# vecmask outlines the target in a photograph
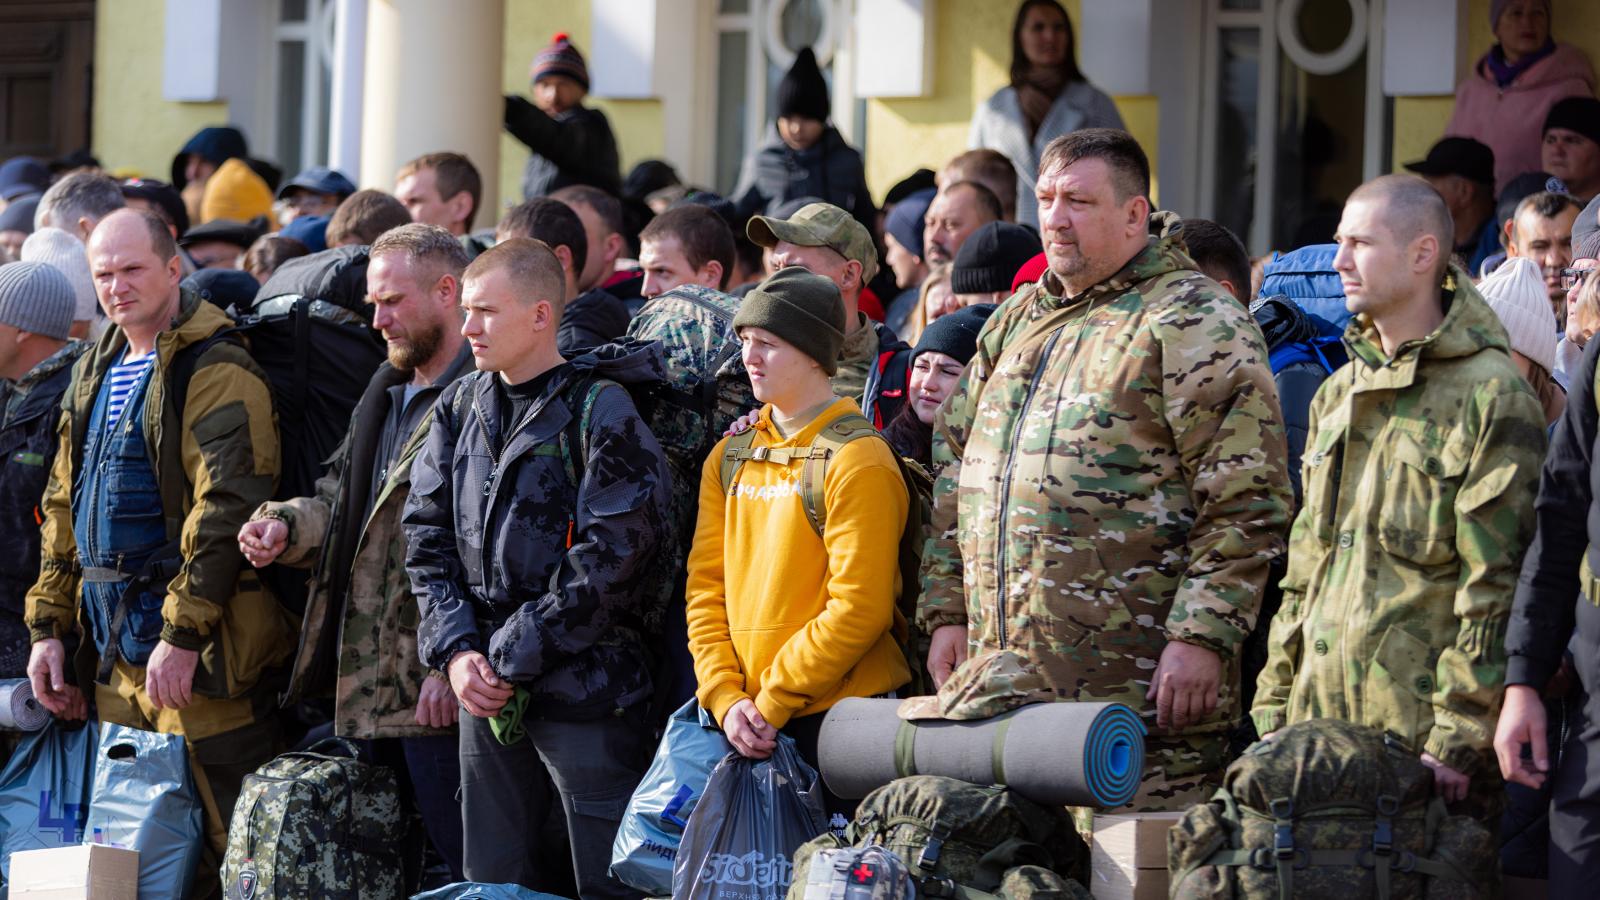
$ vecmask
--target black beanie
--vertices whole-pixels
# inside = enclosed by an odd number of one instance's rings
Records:
[[[825,121],[830,117],[831,105],[828,88],[811,48],[805,47],[798,52],[794,63],[782,79],[777,89],[776,104],[778,117],[804,117]]]
[[[1025,226],[997,220],[981,226],[968,237],[956,254],[951,278],[952,292],[956,294],[976,294],[994,292],[1009,292],[1014,278],[1023,265],[1041,252],[1042,244],[1039,235]]]
[[[763,328],[789,343],[818,362],[829,377],[835,376],[845,337],[846,315],[839,288],[832,280],[796,266],[791,266],[779,270],[748,293],[741,303],[732,324],[734,331],[751,326]]]
[[[965,366],[975,354],[977,337],[984,324],[997,307],[992,304],[976,304],[939,317],[926,326],[913,352],[913,359],[925,352],[937,352],[955,359]]]

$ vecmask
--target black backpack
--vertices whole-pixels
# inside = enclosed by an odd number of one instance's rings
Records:
[[[172,363],[172,395],[181,420],[188,387],[199,358],[214,345],[227,340],[245,348],[268,377],[279,427],[281,474],[274,500],[314,495],[316,482],[344,437],[354,409],[386,355],[383,339],[371,326],[370,312],[365,303],[367,246],[333,249],[288,261],[263,286],[248,310],[230,309],[235,325],[179,352]],[[263,580],[285,606],[300,615],[306,604],[309,572],[273,564],[262,571]]]

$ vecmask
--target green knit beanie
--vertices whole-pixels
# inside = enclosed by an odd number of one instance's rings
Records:
[[[839,289],[833,281],[798,267],[792,266],[779,270],[751,291],[741,303],[733,322],[735,333],[744,327],[758,327],[769,331],[817,361],[828,376],[835,375],[844,341],[845,311]]]

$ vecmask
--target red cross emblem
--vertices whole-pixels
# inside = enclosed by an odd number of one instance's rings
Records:
[[[850,872],[856,883],[861,884],[867,884],[871,882],[875,875],[874,869],[866,863],[860,863]]]

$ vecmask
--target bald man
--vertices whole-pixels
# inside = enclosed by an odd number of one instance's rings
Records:
[[[1547,438],[1541,406],[1511,360],[1506,332],[1464,272],[1449,266],[1454,226],[1440,195],[1415,176],[1393,174],[1366,183],[1349,197],[1338,227],[1336,265],[1353,319],[1345,335],[1352,359],[1314,399],[1304,457],[1304,504],[1292,532],[1282,609],[1271,626],[1269,661],[1259,680],[1253,716],[1261,734],[1319,716],[1344,719],[1398,735],[1434,773],[1436,791],[1452,808],[1494,828],[1504,791],[1491,742],[1507,665],[1503,640],[1523,551],[1532,534],[1534,499]]]
[[[200,896],[215,880],[242,777],[273,756],[278,742],[275,687],[266,676],[295,646],[286,613],[241,558],[234,538],[255,507],[271,497],[279,476],[279,440],[267,378],[237,341],[213,339],[234,324],[223,312],[180,284],[183,270],[167,224],[149,211],[127,209],[111,213],[94,230],[87,249],[100,303],[113,327],[76,365],[64,399],[60,444],[43,501],[41,574],[24,600],[32,644],[28,672],[36,698],[58,718],[84,718],[86,690],[92,690],[100,721],[185,737],[203,810],[206,847],[197,879]],[[176,385],[172,369],[183,358],[191,371],[185,390]],[[62,639],[77,637],[79,655],[69,662]]]

